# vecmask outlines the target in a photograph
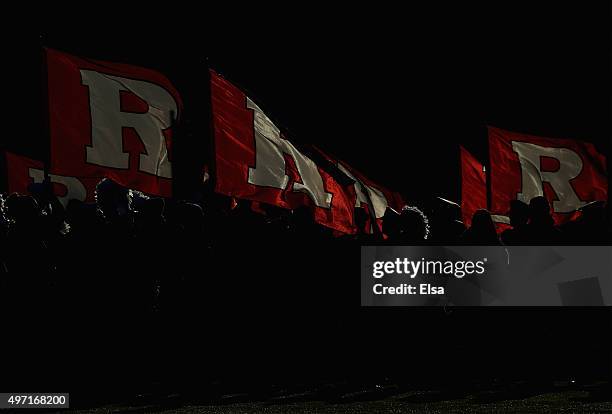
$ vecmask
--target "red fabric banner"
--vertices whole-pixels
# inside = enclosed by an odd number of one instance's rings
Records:
[[[512,132],[489,127],[489,142],[491,169],[492,212],[503,215],[508,211],[510,200],[516,199],[529,203],[533,197],[545,195],[550,202],[555,222],[560,224],[571,219],[576,209],[591,201],[607,199],[608,183],[605,157],[598,153],[594,145],[576,140],[547,138]]]
[[[312,209],[315,222],[345,233],[354,233],[353,219],[354,215],[353,202],[342,186],[331,176],[298,150],[282,133],[279,129],[255,103],[238,88],[211,70],[211,90],[214,132],[216,171],[216,191],[229,196],[257,201],[291,209],[307,206]]]
[[[171,195],[171,179],[172,173],[170,156],[171,138],[171,125],[182,109],[182,102],[178,93],[166,77],[156,71],[126,64],[104,62],[80,58],[48,48],[46,52],[48,79],[49,118],[51,149],[51,170],[60,175],[84,177],[107,177],[126,187],[156,195],[167,196]]]
[[[376,183],[354,168],[344,161],[336,159],[318,148],[315,148],[320,154],[337,167],[343,173],[355,182],[347,188],[347,192],[351,195],[355,208],[361,208],[365,210],[367,219],[362,228],[357,231],[367,234],[371,234],[375,231],[371,224],[373,210],[378,227],[382,233],[383,217],[388,206],[399,213],[405,204],[400,194],[392,191]]]
[[[13,193],[28,194],[28,185],[35,183],[42,183],[45,177],[42,162],[8,152],[5,152],[8,183],[8,192]],[[96,185],[102,178],[89,178],[64,176],[56,174],[49,174],[49,179],[52,185],[52,190],[59,200],[65,208],[69,200],[74,199],[86,202],[94,202]]]
[[[28,194],[28,186],[35,182],[33,178],[30,174],[30,170],[35,170],[32,175],[38,175],[38,172],[42,173],[43,178],[40,182],[44,180],[44,166],[42,162],[8,152],[5,152],[7,180],[9,194],[13,193]]]

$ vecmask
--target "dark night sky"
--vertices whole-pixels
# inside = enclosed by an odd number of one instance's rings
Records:
[[[198,120],[207,116],[202,77],[207,63],[249,92],[298,143],[314,143],[349,162],[380,183],[402,191],[410,197],[434,193],[458,198],[458,143],[463,144],[485,162],[487,153],[485,125],[489,124],[512,130],[553,137],[575,138],[593,142],[606,154],[611,138],[610,75],[610,3],[600,2],[574,2],[570,5],[535,2],[522,4],[497,2],[495,6],[422,5],[393,10],[297,11],[265,20],[203,19],[217,24],[175,24],[179,29],[136,30],[118,25],[74,27],[69,24],[50,29],[39,29],[41,37],[18,49],[23,61],[36,68],[40,43],[81,56],[143,65],[161,70],[174,82],[184,99],[193,136],[195,152],[205,149],[206,130]],[[11,138],[7,146],[27,153],[33,151],[33,140],[20,136]],[[30,98],[22,98],[21,107],[32,107]],[[30,91],[41,96],[36,85]],[[25,75],[18,69],[15,78]],[[28,135],[38,135],[32,128]]]

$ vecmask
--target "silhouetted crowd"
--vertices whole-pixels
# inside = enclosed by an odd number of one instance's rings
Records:
[[[145,257],[147,252],[190,249],[195,242],[203,252],[225,243],[229,237],[246,237],[254,232],[260,237],[335,239],[365,241],[382,240],[382,234],[371,225],[366,210],[357,209],[358,228],[370,230],[353,236],[339,236],[331,231],[314,223],[308,209],[286,210],[272,206],[237,200],[211,193],[207,200],[196,203],[155,198],[122,187],[110,180],[104,178],[97,186],[96,203],[85,203],[71,199],[65,208],[44,184],[30,185],[30,194],[0,195],[0,240],[2,251],[0,271],[4,273],[44,272],[61,269],[65,261],[91,260],[70,252],[78,252],[80,246],[87,246],[92,251],[104,251],[107,257],[118,258],[127,253],[134,255],[133,251],[122,245],[130,240]],[[392,243],[427,243],[481,245],[508,245],[604,243],[612,240],[606,217],[606,204],[602,201],[590,203],[580,209],[578,218],[560,226],[555,226],[549,202],[543,197],[536,197],[527,204],[514,199],[510,204],[508,214],[510,223],[500,236],[490,213],[484,209],[476,211],[469,229],[462,223],[460,207],[456,204],[437,197],[437,204],[424,213],[422,209],[407,205],[399,213],[389,208],[383,220],[385,239]],[[160,259],[155,265],[155,271],[163,271],[164,261]]]
[[[610,229],[606,216],[605,202],[601,201],[589,203],[578,210],[574,219],[560,226],[555,225],[548,200],[542,196],[533,198],[528,204],[518,200],[511,201],[508,213],[509,225],[499,234],[491,213],[484,209],[477,210],[472,217],[470,228],[466,228],[460,219],[460,210],[458,205],[440,198],[442,206],[432,212],[431,221],[419,208],[406,206],[399,214],[393,212],[385,217],[385,231],[391,242],[416,244],[429,242],[453,244],[458,243],[469,245],[522,245],[608,243],[612,240]]]
[[[373,224],[365,209],[356,209],[358,227],[370,231],[351,236],[340,236],[314,222],[307,208],[292,211],[208,193],[200,203],[154,198],[122,187],[107,178],[97,185],[95,204],[70,200],[65,208],[45,184],[31,184],[29,194],[2,195],[0,199],[0,270],[3,286],[10,282],[21,283],[32,275],[63,275],[80,273],[80,278],[120,278],[125,289],[113,293],[113,300],[127,307],[138,303],[142,312],[158,308],[166,290],[179,289],[181,279],[211,260],[210,256],[225,250],[244,256],[251,246],[271,244],[289,245],[293,242],[338,244],[347,241],[365,242],[380,241],[401,244],[530,245],[536,244],[609,243],[611,239],[604,201],[589,203],[578,211],[579,217],[562,226],[555,226],[548,201],[543,197],[536,197],[527,204],[517,200],[511,202],[508,213],[510,223],[500,236],[490,213],[486,210],[477,210],[468,229],[462,224],[460,206],[438,197],[426,213],[415,206],[406,206],[399,213],[389,208],[383,220],[382,232]],[[100,283],[94,289],[104,289],[112,284]],[[144,283],[145,275],[160,275]],[[143,283],[151,289],[142,291]]]
[[[25,340],[14,346],[43,356],[62,355],[71,361],[70,368],[50,366],[45,372],[51,378],[55,369],[71,369],[73,382],[94,372],[101,378],[109,378],[118,366],[133,368],[112,381],[134,384],[134,375],[146,378],[175,376],[179,382],[187,370],[198,376],[243,373],[246,365],[255,373],[265,372],[271,360],[294,362],[279,368],[294,372],[326,364],[319,355],[343,355],[353,336],[322,343],[320,337],[351,331],[355,336],[365,327],[363,320],[346,315],[359,309],[353,299],[359,297],[357,282],[347,291],[347,278],[357,276],[359,264],[338,263],[339,257],[346,261],[357,244],[382,241],[394,244],[460,244],[477,245],[583,243],[611,242],[603,203],[592,203],[582,208],[580,217],[564,226],[555,227],[546,198],[536,197],[529,204],[513,201],[509,209],[510,225],[499,237],[492,216],[486,209],[475,212],[470,228],[465,228],[458,205],[439,198],[423,209],[408,205],[399,212],[388,209],[381,234],[362,208],[357,213],[358,227],[371,229],[368,235],[340,236],[314,222],[308,208],[291,211],[204,192],[199,203],[149,197],[105,179],[97,185],[95,204],[70,200],[65,208],[44,184],[31,184],[29,194],[2,195],[0,214],[0,300],[5,324],[26,324]],[[372,317],[371,326],[380,325],[380,318]]]

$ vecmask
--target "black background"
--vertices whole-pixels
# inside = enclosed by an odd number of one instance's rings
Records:
[[[299,143],[313,143],[347,161],[377,182],[403,193],[410,202],[437,195],[459,199],[458,144],[464,145],[482,161],[487,162],[486,125],[543,136],[579,139],[592,142],[610,159],[610,4],[605,2],[499,2],[473,5],[430,2],[393,9],[366,4],[359,9],[322,7],[256,14],[237,6],[229,12],[203,8],[186,10],[177,5],[161,5],[152,18],[143,11],[135,19],[116,10],[93,22],[94,10],[79,18],[47,19],[45,24],[19,40],[7,36],[4,99],[10,106],[2,136],[3,147],[41,160],[48,156],[44,128],[41,47],[51,47],[83,57],[140,65],[160,70],[173,82],[183,97],[185,108],[182,142],[175,142],[182,169],[176,176],[185,190],[197,183],[202,165],[209,160],[209,111],[205,73],[209,65],[245,90]],[[495,372],[530,377],[574,375],[583,368],[591,374],[609,373],[610,319],[607,310],[527,309],[459,309],[448,314],[439,309],[359,309],[358,246],[330,244],[316,245],[308,237],[294,245],[262,245],[253,234],[243,240],[238,232],[231,235],[237,239],[234,253],[193,267],[194,273],[213,278],[221,294],[207,306],[166,332],[154,347],[138,342],[127,347],[134,352],[161,358],[164,367],[144,369],[177,384],[201,384],[221,373],[230,379],[247,378],[247,387],[284,378],[352,377],[375,381],[391,372],[415,381],[460,381],[466,376],[495,376]],[[130,383],[128,357],[117,337],[112,352],[92,344],[71,344],[73,366],[82,363],[81,374],[105,351],[104,360],[116,362],[92,382],[121,386]],[[26,348],[50,358],[54,350],[67,357],[60,335],[53,345]],[[52,372],[62,373],[61,362],[53,363],[44,377],[48,384],[53,382]],[[224,279],[230,264],[236,277]],[[278,266],[267,266],[272,257],[280,259]],[[61,384],[78,384],[73,376]],[[210,287],[204,278],[199,288]],[[415,365],[407,355],[418,357]]]
[[[246,9],[239,13],[205,8],[189,13],[176,6],[162,19],[147,16],[91,19],[63,19],[55,24],[49,19],[28,42],[10,44],[13,65],[7,65],[17,130],[3,137],[11,149],[44,157],[45,139],[39,131],[40,106],[40,49],[42,45],[86,57],[142,65],[160,70],[175,83],[185,102],[186,129],[194,135],[184,139],[185,165],[200,164],[207,159],[209,132],[205,73],[207,64],[250,93],[289,134],[296,143],[314,143],[353,165],[381,184],[403,192],[411,202],[433,194],[459,199],[458,144],[462,144],[487,164],[486,125],[550,137],[571,138],[594,142],[602,153],[608,154],[611,133],[609,80],[610,70],[610,3],[603,2],[584,4],[545,2],[532,3],[498,2],[493,5],[418,4],[396,9],[375,8],[351,9],[313,8],[252,13]]]

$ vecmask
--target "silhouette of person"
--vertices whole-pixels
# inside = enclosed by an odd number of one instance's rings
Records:
[[[386,216],[391,219],[389,225],[385,226],[385,221],[383,221],[383,230],[388,237],[390,242],[397,243],[422,243],[427,240],[429,233],[429,222],[427,217],[419,208],[412,206],[404,206],[399,214],[396,213]]]
[[[19,272],[25,274],[34,274],[41,276],[50,270],[50,266],[48,254],[48,247],[44,240],[41,223],[42,221],[41,212],[37,202],[33,197],[14,193],[9,196],[6,201],[6,209],[8,218],[12,220],[7,233],[7,249],[6,262],[9,272]]]
[[[555,227],[554,220],[551,214],[550,205],[547,199],[541,195],[530,200],[529,207],[529,221],[526,227],[526,232],[529,243],[556,243],[560,241],[561,237],[560,231]]]
[[[456,203],[441,197],[434,198],[434,205],[429,222],[431,232],[428,238],[435,242],[444,244],[455,243],[459,241],[461,236],[465,232],[465,227],[461,220],[461,207]]]
[[[479,209],[474,214],[472,218],[472,224],[470,228],[465,231],[461,238],[462,242],[469,245],[499,245],[501,244],[497,234],[495,225],[492,219],[490,212],[484,209]]]
[[[118,226],[129,226],[128,222],[131,220],[130,207],[132,197],[130,192],[127,188],[123,187],[109,179],[105,178],[98,183],[96,187],[96,202],[99,209],[102,213],[106,223]]]
[[[577,219],[569,222],[561,227],[562,236],[565,241],[576,242],[609,242],[610,238],[606,228],[606,203],[602,201],[594,201],[585,205],[578,209],[581,214]]]
[[[501,235],[501,238],[504,244],[513,245],[524,243],[527,241],[526,227],[529,220],[529,206],[525,203],[519,200],[511,200],[509,213],[510,223],[513,228],[505,230]]]

